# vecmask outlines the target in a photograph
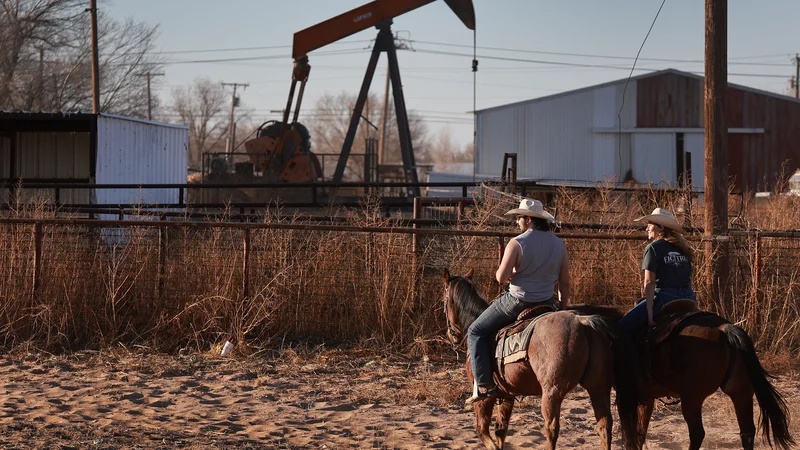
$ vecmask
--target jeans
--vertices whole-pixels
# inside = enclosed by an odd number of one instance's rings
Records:
[[[488,308],[470,325],[467,333],[469,353],[471,357],[472,372],[478,385],[493,385],[492,363],[494,355],[494,334],[505,326],[514,322],[521,311],[533,304],[517,299],[507,292],[502,294],[492,302]],[[536,304],[552,304],[555,300],[544,301]]]
[[[673,300],[685,298],[697,301],[695,294],[690,287],[685,289],[665,288],[656,288],[653,306],[653,319],[655,320],[659,317],[661,308],[666,304]],[[646,299],[642,299],[635,307],[619,320],[618,324],[623,329],[629,332],[634,331],[647,323],[647,318]]]

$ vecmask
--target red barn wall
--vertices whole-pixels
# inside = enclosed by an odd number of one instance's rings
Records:
[[[733,87],[728,87],[727,119],[729,128],[764,128],[764,134],[728,134],[728,149],[729,175],[733,180],[735,190],[747,192],[772,189],[782,170],[789,176],[800,167],[800,102],[788,97],[783,98]],[[703,128],[703,79],[672,73],[651,76],[637,80],[637,128],[673,127]]]

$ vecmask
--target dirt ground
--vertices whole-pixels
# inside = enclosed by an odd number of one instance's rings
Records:
[[[324,449],[361,448],[374,449],[414,449],[427,448],[466,449],[481,448],[474,430],[472,410],[463,406],[468,395],[463,362],[452,355],[441,358],[414,358],[365,350],[288,350],[244,356],[237,351],[224,359],[213,352],[174,356],[154,355],[143,349],[81,353],[64,356],[19,352],[0,355],[0,449]],[[587,394],[577,388],[563,405],[559,448],[594,449],[600,444]],[[708,400],[703,413],[706,429],[705,449],[741,448],[732,405],[720,392]],[[506,449],[543,448],[538,398],[526,398],[515,409]],[[678,406],[657,406],[649,436],[648,449],[687,449],[688,437]],[[793,411],[800,409],[798,377],[790,375],[776,381]],[[623,448],[615,425],[615,448]],[[800,436],[798,425],[793,425],[794,436]],[[762,440],[757,448],[768,448]]]

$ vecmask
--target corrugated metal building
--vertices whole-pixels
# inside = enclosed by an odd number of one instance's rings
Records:
[[[0,110],[0,180],[5,187],[13,187],[21,178],[26,182],[49,182],[99,184],[131,184],[186,183],[188,158],[188,127],[106,114],[5,112]],[[180,193],[175,189],[130,190],[126,189],[77,189],[71,192],[61,192],[61,203],[93,204],[178,203]],[[54,191],[38,193],[52,203]],[[0,191],[0,201],[8,201],[8,188]]]
[[[517,152],[517,178],[556,183],[590,185],[605,181],[615,183],[634,182],[676,187],[690,181],[694,190],[703,190],[704,154],[703,109],[704,104],[703,77],[672,69],[661,71],[522,102],[477,111],[477,173],[489,176],[500,176],[504,153]],[[737,191],[749,192],[771,188],[783,163],[790,174],[800,166],[800,101],[790,97],[733,84],[728,84],[729,172]]]

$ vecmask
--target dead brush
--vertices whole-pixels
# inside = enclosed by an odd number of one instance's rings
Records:
[[[48,224],[47,219],[64,216],[45,203],[20,202],[6,217],[42,219],[38,286],[34,286],[35,271],[34,224],[7,223],[0,225],[0,297],[0,325],[7,347],[23,343],[50,349],[106,348],[120,342],[166,351],[192,348],[203,352],[230,338],[238,342],[236,351],[245,354],[287,342],[330,343],[370,342],[417,357],[450,351],[440,339],[444,334],[440,276],[442,268],[464,274],[472,268],[477,285],[486,297],[495,297],[499,287],[493,278],[504,243],[495,237],[420,235],[415,253],[410,234],[275,228],[270,224],[305,224],[306,215],[271,208],[252,226],[221,221],[213,226],[196,226],[190,223],[149,227],[134,223],[119,227]],[[640,189],[623,190],[602,184],[591,190],[562,187],[542,198],[564,226],[560,229],[572,257],[572,302],[630,305],[641,296],[640,260],[645,245],[643,227],[632,220],[659,206],[674,209],[682,223],[702,226],[705,216],[696,195],[686,190]],[[796,197],[775,195],[769,203],[756,205],[732,195],[732,212],[745,227],[763,233],[732,237],[730,305],[710,297],[704,285],[708,256],[697,232],[690,229],[686,236],[698,253],[693,282],[704,308],[714,310],[744,327],[761,348],[777,352],[793,352],[800,348],[800,331],[796,323],[799,243],[792,237],[764,237],[766,230],[800,229],[800,219],[789,213],[798,207]],[[518,204],[519,195],[484,186],[478,204],[465,210],[459,229],[517,233],[504,213]],[[328,205],[327,214],[343,218],[352,227],[400,227],[400,215],[387,216],[377,198],[367,196],[356,210]],[[151,220],[143,210],[141,220]]]

